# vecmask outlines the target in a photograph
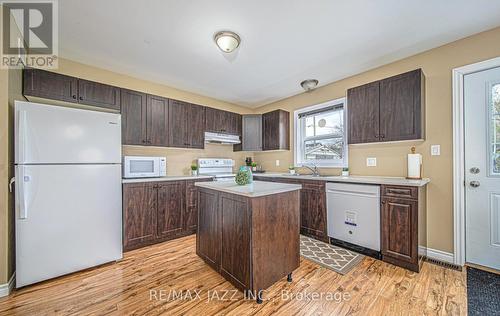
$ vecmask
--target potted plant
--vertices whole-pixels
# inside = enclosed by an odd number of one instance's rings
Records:
[[[257,163],[255,162],[253,162],[251,163],[252,171],[257,171]]]
[[[295,170],[295,166],[291,165],[290,165],[288,169],[289,169],[289,173],[293,175],[293,173],[294,175],[296,171]]]
[[[197,176],[197,172],[198,168],[196,164],[192,164],[191,167],[191,172],[192,176]]]
[[[349,176],[349,168],[346,167],[342,169],[342,176],[347,176],[345,177]]]

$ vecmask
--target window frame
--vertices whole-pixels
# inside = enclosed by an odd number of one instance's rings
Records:
[[[348,154],[347,133],[348,129],[347,120],[347,101],[346,97],[343,97],[325,102],[323,103],[310,106],[294,111],[294,166],[301,167],[307,165],[309,166],[313,164],[318,167],[327,168],[348,168]],[[303,146],[305,139],[304,135],[305,133],[304,125],[299,117],[300,114],[329,107],[340,105],[341,103],[343,107],[343,117],[342,115],[344,129],[342,137],[343,143],[343,159],[316,160],[303,160],[304,146]],[[326,139],[330,139],[331,135],[326,136],[323,135],[314,137],[315,140]]]

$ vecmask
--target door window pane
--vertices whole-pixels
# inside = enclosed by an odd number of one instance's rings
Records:
[[[492,104],[491,105],[491,146],[490,159],[491,173],[495,175],[500,175],[500,83],[492,86],[491,95]]]

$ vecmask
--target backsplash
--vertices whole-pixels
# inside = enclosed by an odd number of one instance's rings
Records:
[[[235,172],[238,166],[245,165],[245,157],[253,157],[253,153],[249,152],[233,152],[232,146],[227,145],[205,144],[205,149],[185,149],[142,146],[122,146],[122,155],[155,156],[167,156],[167,175],[171,176],[190,175],[191,170],[190,169],[191,164],[196,163],[196,159],[201,158],[227,158],[235,160]]]

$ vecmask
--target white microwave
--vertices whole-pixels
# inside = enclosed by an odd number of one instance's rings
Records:
[[[157,157],[135,156],[123,156],[123,178],[137,178],[158,177],[162,177],[166,176],[166,157]]]

